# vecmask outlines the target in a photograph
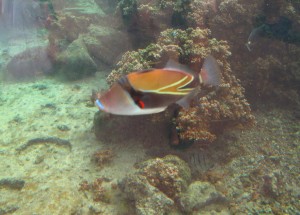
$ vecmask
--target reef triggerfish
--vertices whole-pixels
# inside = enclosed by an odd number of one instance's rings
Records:
[[[141,71],[136,71],[122,77],[116,82],[111,87],[108,91],[103,94],[98,96],[95,101],[96,106],[101,110],[112,114],[121,115],[141,115],[157,113],[164,111],[170,104],[177,103],[184,107],[189,107],[189,103],[197,88],[200,84],[216,86],[220,85],[220,69],[216,60],[212,56],[208,56],[204,61],[201,71],[197,73],[193,71],[186,66],[180,64],[170,59],[163,69],[152,69]]]

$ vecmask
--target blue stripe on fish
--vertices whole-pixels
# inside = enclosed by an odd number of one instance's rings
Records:
[[[99,100],[98,98],[95,102],[98,107],[102,110],[104,110],[104,106],[103,105]]]

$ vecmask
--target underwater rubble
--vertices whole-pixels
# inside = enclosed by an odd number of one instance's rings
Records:
[[[223,204],[226,202],[226,198],[215,190],[214,186],[207,182],[195,181],[188,186],[191,180],[191,173],[187,164],[177,156],[169,155],[162,158],[157,158],[148,160],[139,164],[136,173],[125,177],[119,185],[129,200],[133,201],[136,213],[137,215],[150,214],[162,214],[171,213],[171,211],[179,207],[184,212],[195,212],[208,206],[215,204]]]

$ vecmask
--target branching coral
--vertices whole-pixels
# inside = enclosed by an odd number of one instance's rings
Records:
[[[203,30],[198,28],[194,29],[190,28],[186,30],[179,30],[169,29],[162,32],[156,44],[151,44],[144,49],[140,49],[133,52],[127,52],[119,63],[117,68],[107,78],[108,83],[111,84],[123,75],[135,70],[146,69],[152,67],[161,66],[170,58],[177,60],[180,62],[188,65],[196,71],[200,71],[204,58],[209,55],[213,55],[217,59],[222,71],[222,83],[217,91],[208,94],[204,97],[198,96],[192,104],[190,109],[180,110],[178,116],[174,119],[181,141],[206,141],[210,142],[214,140],[219,132],[226,128],[232,128],[237,126],[244,127],[252,125],[254,121],[249,105],[244,97],[244,90],[232,72],[228,60],[230,53],[228,45],[225,41],[219,41],[215,39],[210,39],[210,32],[207,28]]]
[[[190,2],[190,10],[187,15],[187,19],[189,26],[198,27],[202,27],[200,28],[207,27],[208,27],[210,20],[211,19],[215,16],[218,9],[216,0],[195,0]]]

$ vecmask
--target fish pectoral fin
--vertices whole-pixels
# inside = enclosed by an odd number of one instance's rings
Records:
[[[197,95],[198,91],[199,90],[195,89],[187,95],[182,98],[176,102],[178,104],[185,109],[188,109],[190,106],[191,102],[195,97]]]

